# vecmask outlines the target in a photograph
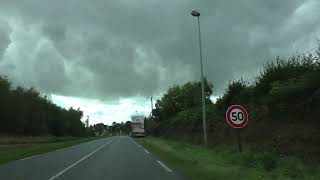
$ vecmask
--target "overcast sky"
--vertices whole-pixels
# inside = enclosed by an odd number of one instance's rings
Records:
[[[199,56],[196,19],[190,16],[190,11],[195,8],[201,12],[201,23],[202,33],[204,70],[205,76],[215,85],[214,96],[220,96],[228,81],[242,77],[251,81],[258,72],[264,63],[277,56],[288,56],[305,52],[317,46],[317,41],[320,37],[320,0],[314,0],[245,0],[241,1],[221,0],[205,0],[199,1],[189,0],[38,0],[0,0],[0,73],[7,76],[17,85],[28,87],[32,86],[44,93],[50,94],[53,101],[59,105],[65,107],[75,106],[81,108],[92,119],[91,123],[102,122],[109,124],[113,121],[122,121],[129,120],[129,116],[136,111],[147,114],[150,109],[150,104],[146,97],[152,95],[157,97],[171,85],[199,79]]]

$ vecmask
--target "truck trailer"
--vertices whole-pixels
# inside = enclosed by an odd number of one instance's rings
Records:
[[[131,117],[131,123],[132,129],[131,136],[134,137],[145,137],[145,132],[144,121],[145,117],[141,115],[134,115],[132,116]]]

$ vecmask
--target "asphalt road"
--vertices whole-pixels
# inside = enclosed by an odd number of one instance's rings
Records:
[[[136,142],[132,138],[124,136],[117,136],[93,141],[66,148],[40,155],[11,162],[0,166],[0,179],[3,180],[60,180],[83,180],[87,179],[92,180],[177,180],[184,179],[182,175],[162,162]]]

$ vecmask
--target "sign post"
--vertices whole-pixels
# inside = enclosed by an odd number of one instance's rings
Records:
[[[241,138],[240,129],[245,127],[249,120],[247,111],[242,106],[238,105],[231,105],[227,110],[226,115],[226,119],[230,126],[237,129],[237,137],[239,152],[242,153],[242,149]]]
[[[240,153],[242,153],[242,147],[241,140],[241,136],[240,129],[237,130],[237,134],[238,148]]]

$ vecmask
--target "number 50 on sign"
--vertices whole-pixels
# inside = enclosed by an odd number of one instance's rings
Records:
[[[229,124],[234,128],[241,128],[245,127],[249,120],[247,111],[242,106],[238,105],[233,105],[229,107],[226,113],[226,119]]]

